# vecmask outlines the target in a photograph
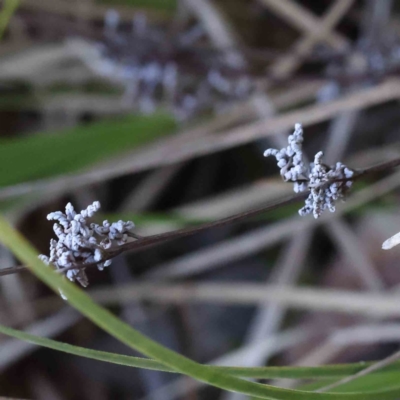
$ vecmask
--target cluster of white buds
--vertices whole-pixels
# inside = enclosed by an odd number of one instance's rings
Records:
[[[265,151],[264,156],[275,156],[283,179],[294,183],[294,190],[296,193],[308,190],[311,192],[305,202],[305,206],[299,210],[299,214],[302,216],[312,213],[316,219],[326,210],[333,212],[335,211],[335,204],[337,200],[344,199],[353,182],[351,179],[354,175],[354,171],[350,169],[340,162],[337,162],[333,168],[322,163],[323,152],[319,152],[315,155],[314,162],[309,166],[307,166],[302,153],[303,131],[300,124],[296,124],[294,133],[288,137],[289,145],[285,148],[280,150],[274,149],[269,149]]]
[[[312,213],[316,219],[327,209],[331,212],[335,212],[335,202],[340,199],[343,199],[351,187],[353,182],[349,179],[353,177],[354,172],[340,162],[337,162],[335,166],[332,168],[322,163],[323,152],[319,151],[315,156],[314,161],[308,179],[308,188],[310,189],[310,193],[305,202],[305,206],[299,210],[299,214],[302,216]]]
[[[303,132],[301,124],[296,124],[294,133],[288,137],[288,146],[280,150],[274,149],[268,149],[264,152],[264,156],[267,157],[272,155],[276,158],[278,167],[280,168],[280,173],[285,182],[289,181],[294,183],[294,190],[296,193],[305,191],[307,188],[306,180],[307,182],[308,169],[305,165],[302,152]]]
[[[88,224],[88,219],[92,217],[100,208],[100,204],[97,200],[79,213],[76,213],[73,206],[69,202],[66,206],[65,213],[59,211],[48,214],[47,219],[57,221],[53,227],[54,232],[59,240],[50,239],[50,256],[40,255],[40,259],[48,265],[53,265],[55,268],[60,269],[80,264],[97,263],[98,270],[102,270],[111,264],[111,260],[105,260],[105,251],[115,245],[121,245],[127,242],[128,237],[130,236],[135,225],[130,221],[126,222],[120,221],[110,224],[107,220],[101,225],[94,223]],[[88,284],[88,279],[83,268],[71,269],[66,271],[67,278],[72,281],[77,281],[85,288]]]

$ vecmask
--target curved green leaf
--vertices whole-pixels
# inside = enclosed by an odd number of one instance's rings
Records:
[[[400,385],[387,390],[383,390],[367,393],[363,392],[345,393],[321,393],[284,389],[247,381],[224,373],[219,372],[197,363],[161,345],[147,337],[116,317],[107,310],[95,303],[88,295],[71,283],[64,279],[42,263],[37,257],[37,252],[17,231],[10,226],[4,218],[0,216],[0,240],[13,251],[16,256],[27,265],[35,275],[55,291],[61,290],[68,300],[70,304],[93,322],[116,338],[130,347],[180,373],[222,389],[245,394],[256,397],[273,400],[395,400],[400,397]]]
[[[338,378],[354,374],[374,363],[359,362],[361,363],[322,366],[314,367],[233,367],[208,366],[208,368],[221,372],[236,376],[248,378],[267,379],[279,379],[283,378],[296,379],[315,379]],[[119,365],[168,372],[175,372],[174,370],[154,360],[89,349],[30,334],[25,332],[0,325],[0,332],[6,335],[41,346],[55,350],[87,358]],[[400,361],[373,374],[393,373],[400,374]],[[324,384],[314,384],[308,388],[318,389]]]

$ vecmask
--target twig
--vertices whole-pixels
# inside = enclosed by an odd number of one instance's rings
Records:
[[[104,260],[111,259],[124,252],[136,252],[151,248],[169,241],[194,235],[207,229],[222,227],[229,224],[239,222],[266,212],[274,210],[280,207],[294,203],[305,197],[307,194],[301,193],[281,200],[260,208],[238,214],[209,223],[202,224],[193,228],[186,228],[170,232],[145,237],[118,247],[118,248],[109,250],[105,256]],[[57,273],[64,273],[71,269],[76,269],[92,267],[97,265],[97,263],[86,264],[77,264],[73,266],[62,269],[56,270]],[[8,275],[19,272],[28,268],[24,266],[17,266],[19,267],[8,268],[0,271],[0,276]]]
[[[303,7],[299,4],[289,0],[259,0],[266,6],[274,11],[295,27],[307,33],[319,35],[320,33],[320,25],[319,18]],[[332,32],[324,38],[328,42],[337,49],[342,49],[348,43],[347,40],[335,32]]]
[[[222,14],[219,10],[218,7],[207,0],[185,0],[186,5],[200,20],[216,47],[225,53],[226,60],[234,65],[241,67],[246,66],[246,61],[239,50],[237,48],[237,39],[234,31],[226,21]]]
[[[20,266],[8,267],[10,268],[4,268],[0,270],[0,276],[4,276],[21,272],[28,270],[26,269],[28,268],[22,265],[18,265]]]
[[[398,306],[400,299],[400,295],[393,293],[380,294],[367,292],[353,292],[344,290],[320,289],[309,287],[283,287],[279,285],[267,285],[263,283],[191,283],[187,282],[179,284],[153,283],[146,281],[142,281],[132,284],[119,286],[115,289],[108,287],[89,291],[90,295],[97,301],[103,304],[110,305],[124,304],[133,300],[147,300],[155,303],[168,304],[220,304],[234,306],[265,305],[266,303],[277,304],[299,310],[334,312],[351,315],[358,315],[376,318],[396,318],[400,316],[400,310]]]
[[[317,43],[323,41],[325,37],[329,35],[335,26],[337,24],[354,2],[354,0],[337,0],[330,8],[318,23],[316,31],[308,34],[299,40],[287,54],[281,57],[271,66],[270,71],[272,75],[281,78],[288,77],[299,65],[302,59],[306,57]]]
[[[344,110],[355,109],[360,109],[400,97],[400,82],[391,80],[371,89],[367,89],[330,103],[307,107],[275,117],[234,129],[223,134],[207,136],[188,141],[185,133],[164,142],[164,145],[157,144],[140,154],[136,152],[135,157],[129,156],[130,164],[123,162],[123,174],[142,171],[152,167],[166,165],[219,151],[248,143],[254,140],[274,134],[279,130],[292,128],[295,123],[302,121],[303,126],[319,122],[331,117]],[[105,180],[122,174],[121,167],[118,163],[114,166],[107,165],[106,170],[99,169],[72,176],[67,176],[20,184],[0,189],[0,199],[4,199],[41,190],[47,192],[65,192],[68,187],[76,187]]]
[[[0,400],[28,400],[26,399],[17,398],[5,397],[0,397]]]
[[[362,177],[366,175],[367,174],[371,174],[395,168],[399,166],[400,166],[400,158],[396,159],[379,164],[371,167],[360,170],[357,171],[353,179],[357,179]]]
[[[233,223],[237,223],[264,213],[280,208],[280,207],[292,204],[306,197],[309,193],[307,192],[294,195],[253,210],[240,213],[208,223],[201,224],[193,228],[185,228],[170,232],[144,237],[139,237],[136,241],[130,242],[116,248],[110,250],[105,254],[104,261],[111,259],[125,252],[136,252],[145,250],[170,241],[194,235],[208,229],[222,227]],[[350,180],[358,179],[368,174],[373,173],[380,172],[400,166],[400,158],[361,170],[357,170],[354,176]],[[98,263],[90,263],[86,264],[78,264],[65,268],[56,270],[57,273],[64,273],[72,269],[83,269],[95,266]],[[0,276],[4,276],[20,272],[28,268],[24,266],[14,267],[0,270]]]
[[[302,219],[299,217],[291,217],[279,222],[258,228],[218,243],[209,245],[198,250],[182,256],[170,262],[159,265],[148,273],[144,275],[145,279],[159,280],[172,279],[181,279],[204,273],[213,269],[235,263],[250,255],[267,249],[294,235],[303,236],[303,230],[310,226],[313,226],[317,221],[313,219]]]
[[[343,253],[349,261],[364,287],[371,292],[378,292],[384,289],[385,285],[376,269],[374,264],[371,259],[367,254],[363,245],[356,235],[351,229],[347,222],[343,220],[334,220],[328,225],[329,229],[328,233],[331,236],[333,243],[340,247]]]
[[[194,235],[208,229],[222,227],[234,223],[240,222],[263,213],[271,211],[286,205],[294,203],[305,197],[306,194],[301,193],[296,195],[288,197],[284,199],[260,208],[241,213],[209,223],[202,224],[193,228],[185,228],[170,232],[149,236],[133,242],[130,242],[109,251],[105,259],[113,258],[118,255],[125,252],[140,251],[174,240]],[[59,271],[61,272],[71,269],[75,269],[75,267],[69,267]],[[85,269],[85,264],[81,266]]]
[[[92,183],[101,182],[119,176],[143,171],[155,167],[159,167],[213,153],[237,146],[246,144],[255,140],[276,134],[276,132],[286,129],[292,129],[293,125],[299,121],[305,126],[323,121],[345,110],[359,109],[400,98],[400,82],[396,80],[389,80],[376,87],[360,91],[329,103],[306,107],[277,116],[259,121],[216,135],[207,135],[190,140],[186,134],[177,135],[170,139],[155,144],[138,152],[131,153],[127,158],[117,162],[109,163],[104,166],[78,174],[60,176],[56,178],[45,179],[18,184],[0,189],[0,200],[35,192],[47,193],[66,193],[71,187],[75,189]]]
[[[115,249],[111,249],[106,256],[105,261],[112,258],[127,251],[134,252],[145,250],[163,243],[193,235],[208,229],[221,227],[232,223],[236,223],[258,215],[298,201],[306,197],[307,193],[301,193],[260,208],[244,212],[209,223],[202,224],[193,228],[185,228],[171,232],[145,237],[136,241],[127,243]],[[352,181],[360,178],[370,173],[375,173],[400,166],[400,158],[371,167],[356,171],[355,175],[351,178]],[[91,264],[84,264],[73,266],[58,270],[59,273],[64,273],[69,270],[74,269],[85,268],[97,265],[96,262]]]

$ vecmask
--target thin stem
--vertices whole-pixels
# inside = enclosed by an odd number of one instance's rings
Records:
[[[306,193],[301,193],[286,198],[259,208],[241,213],[212,222],[199,225],[197,227],[180,229],[175,231],[144,237],[136,241],[127,243],[114,249],[111,249],[107,252],[104,260],[107,260],[127,251],[132,252],[137,252],[145,250],[170,241],[190,236],[211,228],[218,228],[233,223],[237,223],[266,212],[271,211],[296,202],[306,197]],[[58,273],[64,273],[71,269],[87,268],[88,267],[97,265],[97,263],[93,263],[89,264],[81,264],[57,270]]]
[[[212,222],[203,224],[190,228],[185,228],[170,232],[144,237],[140,237],[136,240],[125,244],[116,248],[108,250],[105,254],[103,261],[111,259],[125,252],[139,252],[173,240],[194,235],[208,229],[221,227],[233,223],[237,223],[266,212],[271,211],[296,202],[306,197],[306,193],[300,193],[256,209],[244,212]],[[72,269],[90,268],[99,264],[96,262],[94,263],[81,263],[64,268],[55,270],[58,273],[62,274]],[[0,277],[16,273],[27,270],[26,266],[17,266],[0,270]]]
[[[27,267],[22,265],[20,265],[16,266],[7,268],[4,268],[0,270],[0,277],[25,271],[27,271]]]
[[[309,193],[304,192],[283,199],[278,201],[256,209],[240,213],[212,222],[198,225],[197,227],[185,228],[170,232],[144,237],[137,235],[134,236],[137,240],[125,244],[116,248],[111,249],[105,253],[104,261],[111,259],[125,252],[138,252],[178,239],[194,235],[208,229],[222,227],[226,225],[243,221],[247,219],[279,208],[296,202],[305,198]],[[358,179],[367,175],[395,168],[400,166],[400,157],[368,168],[356,170],[355,175],[347,179],[342,179],[339,181],[346,181]],[[56,270],[57,273],[63,274],[69,270],[74,269],[83,269],[96,266],[98,263],[81,263],[72,266]],[[0,270],[0,277],[21,272],[28,269],[24,266],[17,266]],[[330,182],[326,182],[322,185],[325,185]],[[331,183],[337,181],[333,180]]]
[[[358,179],[359,177],[378,172],[380,172],[398,167],[399,165],[400,167],[400,158],[398,158],[393,160],[382,163],[368,168],[362,169],[356,171],[356,175],[351,179]]]

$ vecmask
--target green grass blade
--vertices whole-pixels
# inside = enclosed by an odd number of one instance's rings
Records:
[[[161,11],[165,11],[172,12],[176,10],[177,6],[177,0],[97,0],[97,3],[107,5],[111,7],[120,5],[133,7],[134,8],[153,9]]]
[[[6,30],[13,15],[16,11],[19,5],[20,0],[6,0],[3,2],[4,4],[0,14],[0,41],[2,40],[5,30]]]
[[[174,372],[173,370],[156,361],[148,359],[94,350],[77,346],[30,334],[25,332],[0,325],[0,333],[40,346],[67,353],[87,358],[119,365],[146,369],[170,372]]]
[[[317,367],[257,367],[253,368],[245,367],[228,367],[208,366],[208,368],[231,375],[249,378],[268,379],[279,379],[283,378],[296,379],[315,379],[338,378],[345,376],[351,375],[371,365],[373,363],[353,363],[355,364],[332,365]],[[174,370],[154,360],[89,349],[41,337],[0,325],[0,332],[6,335],[44,347],[63,352],[91,359],[124,366],[168,372],[175,372]],[[399,374],[400,370],[400,361],[380,371],[379,374],[386,373],[394,373]],[[318,388],[323,385],[313,387]]]
[[[107,120],[54,133],[37,134],[15,139],[0,139],[0,158],[2,167],[0,171],[0,186],[6,186],[27,181],[74,172],[98,162],[124,152],[149,143],[156,139],[172,133],[176,126],[175,122],[170,116],[163,114],[157,114],[153,116],[131,116],[123,118]]]
[[[17,257],[28,266],[35,275],[55,291],[61,290],[68,299],[70,304],[93,322],[116,338],[130,347],[178,372],[222,389],[241,393],[256,397],[272,400],[340,400],[344,399],[353,400],[395,400],[400,397],[400,386],[389,389],[366,393],[362,392],[354,393],[316,393],[303,391],[283,389],[243,380],[230,375],[218,372],[195,362],[155,342],[134,329],[97,304],[84,292],[54,272],[37,258],[37,252],[17,231],[10,226],[4,218],[0,216],[0,241],[10,248]]]
[[[331,392],[340,393],[352,391],[357,391],[372,392],[377,390],[383,387],[388,388],[392,388],[397,386],[399,382],[399,371],[393,371],[383,370],[375,373],[369,374],[365,376],[357,378],[352,381],[339,386],[335,388],[331,389]],[[333,383],[337,381],[336,379],[330,379],[330,380],[315,382],[302,386],[302,389],[307,390],[316,390],[326,386]]]

